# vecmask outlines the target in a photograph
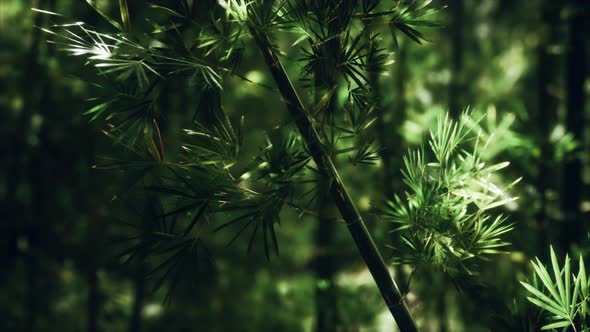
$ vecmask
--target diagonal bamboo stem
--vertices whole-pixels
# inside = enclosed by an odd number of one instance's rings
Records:
[[[330,184],[330,193],[348,227],[348,228],[384,299],[398,326],[402,332],[411,332],[418,331],[417,325],[411,315],[401,293],[389,273],[382,257],[364,223],[362,218],[347,191],[321,139],[281,63],[276,54],[268,36],[265,32],[259,31],[256,27],[250,26],[250,31],[258,47],[262,52],[265,62],[268,67],[308,149],[319,170]]]

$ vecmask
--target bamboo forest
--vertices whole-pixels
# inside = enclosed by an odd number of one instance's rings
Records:
[[[367,332],[590,331],[590,262],[590,0],[109,0],[0,0],[0,331],[94,332],[219,331]]]

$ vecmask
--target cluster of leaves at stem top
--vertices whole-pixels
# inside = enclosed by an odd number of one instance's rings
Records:
[[[520,282],[528,292],[528,300],[544,312],[547,324],[543,326],[541,330],[567,331],[570,327],[574,331],[590,331],[589,301],[590,297],[590,277],[586,273],[583,257],[580,253],[579,260],[578,275],[572,273],[569,255],[565,257],[563,266],[559,264],[557,257],[552,247],[550,247],[551,268],[547,268],[538,258],[531,261],[534,273],[531,283]]]
[[[421,263],[436,264],[451,273],[475,273],[478,262],[477,258],[485,258],[489,255],[501,253],[501,249],[509,244],[500,237],[514,228],[501,214],[493,215],[490,210],[509,204],[517,199],[508,195],[508,190],[521,179],[506,185],[501,185],[495,173],[508,166],[508,162],[487,165],[480,156],[491,143],[492,138],[482,142],[479,134],[472,131],[468,124],[478,123],[465,114],[460,121],[455,121],[445,117],[440,117],[436,128],[430,132],[430,138],[427,146],[409,152],[404,158],[405,168],[401,171],[407,190],[403,196],[396,195],[383,210],[384,218],[399,226],[394,231],[401,233],[402,245],[394,248],[393,262],[397,264],[409,263],[416,266]]]
[[[51,41],[74,56],[81,57],[95,73],[93,106],[86,113],[90,120],[100,122],[106,134],[127,151],[123,159],[110,159],[100,167],[117,168],[135,174],[129,187],[140,183],[144,189],[158,197],[158,212],[154,215],[150,234],[132,237],[137,242],[124,252],[127,258],[150,254],[161,258],[151,272],[160,276],[156,284],[182,274],[176,271],[188,254],[203,246],[202,237],[206,229],[236,229],[230,243],[244,233],[249,233],[248,250],[252,249],[255,239],[260,238],[267,258],[272,250],[279,251],[275,229],[283,206],[298,206],[295,188],[297,183],[306,183],[304,170],[313,170],[308,153],[296,133],[287,137],[272,134],[257,156],[244,156],[240,148],[243,141],[243,118],[239,126],[232,122],[223,108],[221,99],[224,76],[230,75],[246,80],[240,73],[240,59],[252,27],[270,33],[293,33],[296,39],[292,45],[300,48],[302,67],[301,79],[316,94],[311,116],[331,156],[345,155],[354,164],[374,164],[378,159],[379,148],[367,130],[375,120],[375,98],[368,73],[383,73],[391,62],[391,53],[381,43],[382,28],[389,30],[396,41],[398,31],[419,43],[426,39],[415,27],[433,27],[439,24],[426,18],[437,10],[429,8],[430,1],[397,2],[393,4],[377,1],[322,1],[300,0],[268,1],[223,0],[215,1],[162,1],[146,5],[158,15],[138,23],[124,1],[119,1],[119,18],[112,15],[96,1],[86,0],[110,25],[112,31],[98,31],[83,22],[57,23],[44,31],[53,36]],[[170,82],[180,82],[193,88],[203,102],[187,108],[193,119],[193,125],[185,130],[180,153],[165,153],[170,149],[177,152],[178,146],[166,146],[162,125],[166,120],[166,108],[162,92]],[[59,21],[64,19],[59,14],[37,9]],[[338,100],[339,91],[344,91],[344,102]]]

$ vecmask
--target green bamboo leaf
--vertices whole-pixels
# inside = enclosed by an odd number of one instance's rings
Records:
[[[572,301],[571,294],[571,279],[570,260],[568,256],[566,254],[564,270],[563,275],[564,275],[565,301],[566,299],[565,304],[567,308],[571,310],[572,307],[571,302]]]
[[[83,115],[92,115],[92,116],[90,120],[91,122],[95,120],[101,116],[110,106],[113,103],[110,101],[102,103],[101,103],[83,113]]]
[[[63,15],[53,12],[36,8],[31,8],[32,11],[38,12],[44,14],[55,16],[63,16]]]
[[[185,16],[167,7],[155,4],[151,4],[147,7],[164,11],[165,12],[179,18],[185,18]]]
[[[549,330],[566,327],[571,325],[571,323],[569,321],[565,320],[563,321],[562,321],[546,325],[545,325],[540,329],[543,330]]]
[[[308,38],[308,35],[304,35],[300,37],[291,45],[292,47],[297,45],[299,44]]]
[[[131,31],[131,25],[130,21],[129,10],[127,0],[119,0],[119,6],[121,17],[123,24],[127,29],[127,31]]]
[[[585,298],[588,293],[588,287],[587,278],[585,270],[585,266],[582,255],[580,253],[579,260],[579,266],[578,279],[580,279],[580,292],[581,290],[580,297]]]
[[[393,25],[399,30],[403,32],[404,34],[415,42],[421,45],[423,41],[427,41],[427,40],[423,34],[417,30],[413,28],[408,25],[400,23],[397,23]]]
[[[537,275],[540,279],[545,287],[546,288],[548,289],[555,301],[559,302],[560,297],[548,272],[544,266],[542,264],[538,258],[537,259],[537,263],[533,262],[532,264],[535,271]]]
[[[508,204],[509,203],[517,200],[519,198],[517,197],[511,197],[498,201],[494,202],[483,207],[480,209],[483,211],[491,209]]]
[[[490,173],[495,172],[499,170],[503,169],[509,166],[510,164],[510,162],[506,161],[507,162],[503,162],[487,167],[485,170]]]
[[[552,269],[554,274],[555,281],[559,293],[559,297],[562,305],[567,305],[567,297],[565,289],[564,283],[561,276],[563,271],[561,270],[555,253],[551,245],[550,247],[550,253]],[[567,262],[567,256],[566,259]]]
[[[420,26],[434,28],[439,28],[445,26],[441,22],[428,20],[407,20],[406,23],[413,26]]]
[[[567,318],[568,316],[567,312],[563,312],[562,308],[557,308],[549,305],[535,298],[531,297],[527,297],[528,300],[540,308],[548,311],[556,315],[557,317],[562,318]]]
[[[580,307],[580,313],[583,318],[585,317],[588,311],[588,299],[587,301],[589,295],[588,290],[587,276],[585,270],[585,266],[582,255],[580,253],[579,262],[579,270],[577,280],[579,280],[580,285],[579,288],[579,297],[581,302],[578,304]]]
[[[552,308],[557,312],[559,312],[558,316],[559,315],[563,315],[567,316],[567,312],[562,310],[561,305],[555,301],[551,299],[533,286],[525,282],[520,282],[525,288],[528,291],[533,295],[540,301],[543,301],[540,303],[543,303],[543,307],[548,306]]]
[[[108,14],[101,9],[96,0],[86,0],[86,1],[93,9],[118,30],[120,31],[124,31],[124,30],[121,24],[115,20],[111,18]]]
[[[191,222],[186,228],[182,236],[186,236],[190,233],[197,223],[201,219],[205,212],[209,204],[207,202],[203,204],[202,204],[195,214]]]
[[[575,284],[573,293],[572,294],[572,303],[569,308],[570,308],[570,312],[569,315],[570,317],[574,317],[577,309],[580,305],[583,305],[583,303],[578,303],[578,301],[580,285],[581,278],[577,277],[574,276],[574,280]],[[583,297],[579,300],[583,300],[584,298]]]

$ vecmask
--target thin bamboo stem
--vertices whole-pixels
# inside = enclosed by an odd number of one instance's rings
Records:
[[[267,65],[309,151],[320,172],[325,176],[330,186],[330,193],[340,212],[353,238],[360,253],[371,273],[388,307],[401,331],[410,332],[418,331],[417,325],[412,317],[404,300],[397,286],[389,273],[384,261],[365,225],[363,220],[342,181],[321,139],[281,63],[276,54],[268,36],[265,32],[259,31],[256,27],[250,26],[250,31],[257,45],[261,51]]]

